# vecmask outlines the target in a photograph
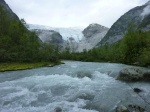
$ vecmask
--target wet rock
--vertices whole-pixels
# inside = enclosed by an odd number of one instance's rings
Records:
[[[89,77],[87,78],[92,78],[92,75],[90,71],[81,71],[77,73],[77,77],[80,78]]]
[[[62,109],[60,107],[56,107],[54,111],[55,112],[62,112]]]
[[[5,101],[3,105],[7,105],[11,103],[11,101]]]
[[[126,68],[120,71],[119,76],[117,78],[118,80],[129,81],[145,81],[150,80],[150,72],[147,72],[146,70],[139,68],[133,67],[135,68]]]
[[[78,98],[86,100],[93,100],[94,99],[94,95],[85,93],[84,93],[80,95],[79,94]]]
[[[138,81],[138,80],[142,79],[142,75],[143,73],[140,69],[136,68],[127,68],[122,70],[121,70],[118,77],[117,78],[117,79],[127,81]]]
[[[143,76],[143,80],[150,81],[150,71],[148,71],[144,73]]]
[[[77,99],[82,99],[92,101],[94,99],[95,95],[92,93],[88,93],[84,92],[82,93],[78,93],[72,97],[69,98],[69,102],[70,100],[71,102],[76,100]]]
[[[128,107],[129,107],[132,112],[134,111],[135,112],[145,112],[145,109],[137,105],[130,104]]]
[[[116,112],[130,112],[125,106],[121,105],[116,108]]]
[[[138,88],[134,88],[134,92],[138,93],[142,92],[142,90]]]

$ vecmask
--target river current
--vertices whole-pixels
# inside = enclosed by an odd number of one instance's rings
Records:
[[[46,67],[28,70],[16,71],[0,72],[0,112],[54,112],[57,110],[64,112],[115,112],[115,108],[119,105],[123,105],[127,106],[130,104],[135,104],[140,106],[144,108],[150,112],[149,106],[143,99],[150,103],[150,83],[139,82],[135,83],[127,83],[116,80],[116,78],[120,70],[130,66],[122,64],[106,63],[97,63],[83,62],[69,61],[65,61],[65,64],[52,67]],[[133,91],[134,87],[140,88],[144,91],[138,94]]]

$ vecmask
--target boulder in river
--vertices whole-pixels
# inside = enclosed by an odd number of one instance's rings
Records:
[[[62,112],[62,109],[60,107],[56,107],[54,111],[55,112]]]
[[[150,81],[150,71],[148,71],[143,74],[143,79],[148,80],[146,81]]]
[[[131,112],[126,108],[128,107],[126,107],[122,105],[121,105],[116,108],[116,112]]]
[[[126,68],[120,71],[120,72],[117,78],[118,80],[129,81],[150,81],[150,72],[147,71],[141,68],[135,67],[131,67],[133,68]]]
[[[146,110],[140,106],[132,104],[128,105],[130,111],[133,112],[146,112],[148,111],[144,111]]]
[[[89,71],[80,71],[78,72],[77,73],[77,77],[80,78],[89,77],[87,78],[92,78],[92,73]]]
[[[142,92],[142,90],[138,88],[134,88],[134,92],[138,93]]]

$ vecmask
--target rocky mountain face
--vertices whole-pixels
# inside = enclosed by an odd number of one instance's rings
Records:
[[[68,49],[72,52],[76,52],[78,48],[79,43],[72,37],[71,37],[66,41],[65,42],[65,48],[70,48]]]
[[[35,31],[39,37],[43,42],[49,42],[53,44],[62,46],[62,49],[69,48],[71,52],[82,52],[84,49],[89,50],[95,47],[101,40],[105,35],[109,29],[105,27],[98,24],[91,24],[86,28],[82,31],[81,29],[69,28],[54,28],[46,26],[38,25],[28,24],[28,29],[32,31]]]
[[[98,44],[98,46],[100,46],[106,44],[106,43],[111,44],[116,42],[122,39],[125,34],[127,31],[129,27],[134,27],[135,29],[139,28],[140,24],[142,28],[148,27],[145,29],[150,28],[149,24],[148,26],[142,25],[145,23],[149,22],[149,17],[148,17],[150,10],[150,0],[149,2],[141,6],[136,7],[132,9],[119,18],[112,26],[106,35]]]
[[[55,28],[47,26],[40,25],[28,24],[27,25],[29,30],[36,32],[36,33],[38,36],[42,41],[43,42],[48,42],[55,45],[59,45],[63,51],[64,50],[67,48],[70,49],[71,52],[76,52],[76,51],[78,47],[79,38],[80,40],[83,36],[82,31],[79,30],[81,29],[73,28]]]
[[[1,5],[3,9],[6,10],[6,11],[10,17],[12,19],[19,20],[18,16],[12,11],[8,5],[4,0],[0,0],[0,7]]]
[[[38,36],[42,41],[42,42],[46,43],[50,43],[54,45],[58,45],[62,46],[64,42],[63,38],[62,37],[58,32],[51,30],[41,30],[43,29],[39,30],[41,29],[38,29],[34,30],[31,31],[37,32],[36,33]]]
[[[147,9],[149,12],[148,14],[144,16],[144,18],[142,22],[139,26],[139,29],[141,29],[145,31],[146,31],[150,30],[150,5],[146,8],[149,8]],[[145,11],[146,11],[146,10],[145,9]],[[144,11],[143,10],[143,12],[144,12]]]
[[[90,24],[88,27],[83,30],[83,33],[84,37],[79,43],[79,45],[77,51],[82,52],[84,50],[89,50],[95,47],[98,43],[98,41],[99,43],[104,36],[105,36],[109,29],[109,28],[102,26],[98,24]]]

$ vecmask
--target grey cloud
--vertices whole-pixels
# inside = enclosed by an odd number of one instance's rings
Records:
[[[110,27],[119,17],[132,8],[136,6],[141,5],[148,1],[148,0],[99,0],[5,0],[16,14],[21,18],[24,18],[28,23],[37,24],[41,24],[50,26],[55,27],[64,27],[83,26],[88,26],[88,24],[93,23],[98,23],[105,26]]]

